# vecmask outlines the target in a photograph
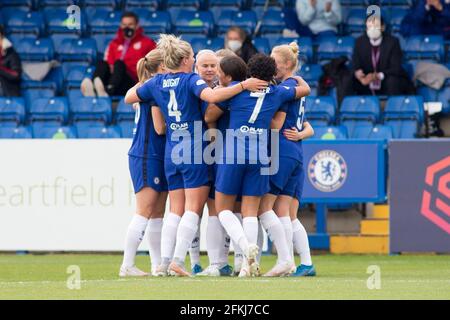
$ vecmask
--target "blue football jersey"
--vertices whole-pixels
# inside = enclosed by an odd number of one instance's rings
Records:
[[[166,139],[166,158],[171,158],[171,149],[181,142],[190,144],[193,157],[196,149],[203,148],[202,136],[204,129],[202,110],[202,102],[199,98],[202,91],[208,87],[205,81],[200,78],[198,74],[192,73],[170,73],[168,74],[159,74],[150,80],[144,83],[141,87],[137,89],[137,94],[141,101],[145,101],[154,100],[161,110],[164,116],[167,128]],[[195,129],[199,129],[198,134],[194,135]],[[194,136],[196,140],[194,144]]]
[[[281,86],[271,85],[263,91],[257,92],[244,91],[221,104],[221,108],[228,107],[230,113],[229,128],[234,130],[236,137],[234,154],[232,157],[227,144],[226,153],[227,160],[231,157],[235,159],[244,160],[254,159],[254,156],[259,154],[258,150],[264,149],[266,155],[268,143],[268,134],[270,130],[271,121],[274,115],[284,103],[295,99],[295,87]],[[250,137],[256,135],[259,142],[256,144],[251,142]],[[245,150],[236,150],[240,146],[245,146]]]
[[[156,104],[153,102],[141,102],[136,110],[135,117],[135,127],[133,133],[133,141],[128,154],[132,156],[144,158],[149,158],[164,159],[165,141],[165,137],[157,134],[154,127],[151,111],[151,107]]]
[[[279,148],[280,156],[290,157],[292,158],[301,160],[303,155],[302,142],[301,140],[297,142],[289,140],[282,134],[283,130],[290,129],[294,127],[301,132],[303,129],[303,124],[306,120],[305,115],[305,104],[306,98],[302,97],[301,99],[290,101],[284,104],[284,105],[281,109],[286,112],[286,118],[282,128],[279,135]],[[293,78],[288,78],[279,85],[286,86],[297,86],[297,81]]]

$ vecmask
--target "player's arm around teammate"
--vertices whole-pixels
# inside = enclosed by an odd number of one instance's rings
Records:
[[[237,94],[246,88],[258,89],[266,83],[252,78],[232,87],[219,89],[214,91],[196,74],[192,73],[194,61],[193,51],[190,44],[172,35],[162,35],[157,47],[162,50],[164,65],[168,73],[145,83],[140,89],[133,88],[128,91],[125,100],[129,103],[154,99],[162,110],[167,126],[170,130],[167,139],[165,162],[166,177],[168,181],[170,204],[170,212],[165,219],[162,232],[162,261],[157,273],[163,275],[168,271],[173,274],[181,276],[187,276],[191,274],[185,270],[184,263],[187,251],[193,240],[198,227],[199,216],[202,212],[208,196],[209,188],[208,168],[203,160],[199,165],[193,162],[187,163],[176,154],[177,160],[182,160],[180,164],[175,164],[172,152],[179,144],[175,134],[182,132],[177,128],[186,127],[183,131],[197,139],[194,133],[195,122],[202,119],[199,99],[212,103],[220,102]],[[196,148],[196,144],[192,140],[188,140],[192,149]]]
[[[143,276],[148,274],[135,267],[135,257],[138,247],[146,232],[149,242],[149,247],[151,262],[151,272],[154,273],[156,268],[160,263],[160,241],[162,222],[167,196],[167,184],[165,180],[163,162],[164,138],[159,137],[152,126],[151,111],[151,103],[138,103],[133,105],[136,111],[136,127],[132,145],[129,152],[129,168],[136,196],[136,212],[128,228],[125,244],[124,256],[119,276]],[[150,78],[155,74],[164,72],[162,65],[162,53],[156,49],[148,54],[138,62],[137,67],[139,81],[138,86]]]

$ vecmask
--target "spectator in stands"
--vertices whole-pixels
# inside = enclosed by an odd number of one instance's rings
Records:
[[[402,21],[400,31],[403,36],[419,35],[423,34],[428,35],[443,35],[445,38],[450,39],[450,1],[444,0],[417,0],[416,4],[409,11]]]
[[[0,24],[0,96],[20,96],[20,86],[21,76],[22,70],[20,57],[13,47],[11,42],[5,37],[4,28]]]
[[[95,96],[94,87],[98,96],[121,95],[125,95],[128,89],[138,82],[136,67],[138,61],[157,46],[155,42],[143,34],[143,30],[139,25],[138,16],[131,12],[126,12],[122,15],[120,26],[115,38],[109,43],[104,56],[104,60],[99,61],[93,76],[93,81],[89,78],[85,78],[81,85],[81,91],[86,96]]]
[[[337,26],[341,23],[342,19],[341,5],[339,0],[297,0],[296,7],[297,14],[301,23],[309,28],[314,37],[319,37],[332,35],[336,35],[337,31]]]
[[[354,79],[353,80],[353,88],[356,94],[361,95],[375,94],[376,95],[396,95],[413,93],[414,89],[406,71],[402,67],[402,53],[398,39],[385,32],[385,25],[382,17],[369,16],[366,20],[366,33],[362,35],[356,40],[353,55],[352,63]]]
[[[225,42],[225,48],[231,50],[244,60],[247,63],[250,58],[258,52],[256,48],[252,45],[251,38],[243,29],[234,26],[229,29],[226,35]]]

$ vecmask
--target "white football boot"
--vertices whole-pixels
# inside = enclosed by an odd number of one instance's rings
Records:
[[[269,271],[265,274],[264,273],[263,277],[279,277],[286,276],[290,274],[293,268],[293,266],[292,268],[293,262],[290,261],[286,262],[277,262],[275,266]],[[295,268],[295,263],[294,266]]]
[[[201,272],[196,274],[196,276],[207,276],[218,277],[220,276],[220,272],[219,267],[218,265],[209,265],[206,269]]]
[[[144,277],[149,275],[149,274],[139,269],[135,266],[127,267],[123,267],[123,265],[120,269],[119,276],[122,277]]]

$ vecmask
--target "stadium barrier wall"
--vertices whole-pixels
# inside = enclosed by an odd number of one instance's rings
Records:
[[[392,141],[389,146],[390,194],[390,253],[407,252],[427,252],[450,253],[450,139],[421,140],[400,140]]]

